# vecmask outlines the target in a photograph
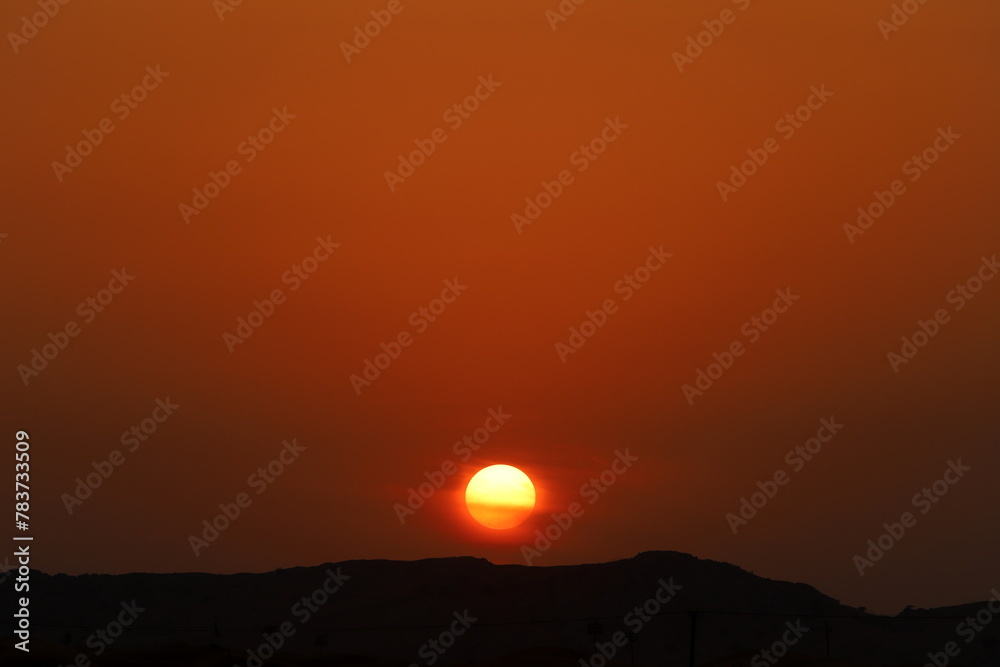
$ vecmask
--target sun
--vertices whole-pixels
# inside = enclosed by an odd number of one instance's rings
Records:
[[[519,525],[530,515],[534,507],[536,495],[534,485],[528,476],[518,468],[508,465],[499,464],[480,469],[470,480],[465,491],[465,500],[469,512],[474,519],[485,526],[494,529],[507,529]]]

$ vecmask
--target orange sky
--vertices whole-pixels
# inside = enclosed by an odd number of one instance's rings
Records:
[[[68,3],[34,32],[24,26],[40,5],[16,0],[0,8],[6,38],[2,234],[6,429],[31,435],[33,512],[38,568],[64,572],[261,570],[345,559],[480,555],[498,562],[524,562],[520,547],[581,498],[586,511],[534,564],[592,563],[665,548],[734,563],[764,576],[807,582],[846,602],[884,610],[982,600],[998,582],[997,388],[1000,282],[986,282],[971,299],[948,294],[1000,251],[996,206],[999,7],[993,2],[927,3],[885,40],[877,22],[893,13],[890,2],[586,2],[552,28],[556,0],[493,4],[420,1],[243,3],[222,14],[210,0]],[[469,475],[492,462],[517,465],[535,479],[539,511],[523,526],[503,534],[472,526],[459,501]],[[861,578],[852,559],[905,511],[918,513],[915,527]],[[229,529],[196,557],[187,538],[242,491],[252,500]],[[725,517],[781,469],[790,479],[735,536]],[[393,506],[448,460],[456,466],[441,488],[402,525]],[[959,458],[972,470],[923,516],[910,500]],[[124,463],[70,514],[62,498],[117,449]],[[897,373],[887,357],[941,308],[948,321]],[[827,446],[797,471],[785,454],[814,435],[824,418],[844,424]],[[580,488],[627,448],[637,460],[591,505]],[[743,351],[702,396],[681,390],[736,341]],[[610,299],[603,326],[564,362],[556,346]],[[133,450],[119,439],[167,398],[179,407]],[[18,369],[71,321],[80,329],[38,375]],[[893,204],[861,235],[844,229],[898,178]],[[280,302],[244,342],[223,338],[277,289]],[[511,416],[475,451],[452,447],[499,409]],[[752,155],[767,160],[723,201],[718,183]],[[349,379],[393,342],[399,355],[369,385]],[[101,141],[70,171],[52,164],[89,135]],[[248,479],[284,450],[288,464],[262,491]],[[706,26],[723,29],[690,63],[676,57]],[[418,146],[435,149],[404,179],[385,176]],[[511,218],[546,189],[557,196],[528,225]],[[344,47],[374,13],[388,23],[362,48]],[[925,169],[905,164],[950,132],[936,161]],[[765,331],[752,323],[786,291],[785,311]],[[197,215],[191,208],[212,174],[224,185]],[[88,305],[121,270],[135,278],[113,282],[100,312]],[[635,290],[623,279],[638,269],[645,282]]]

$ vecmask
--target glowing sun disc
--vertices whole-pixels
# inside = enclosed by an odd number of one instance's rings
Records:
[[[470,480],[466,488],[465,497],[467,508],[472,517],[484,526],[495,529],[505,529],[520,525],[531,513],[535,504],[535,489],[529,477],[518,468],[508,465],[499,464],[480,469]]]

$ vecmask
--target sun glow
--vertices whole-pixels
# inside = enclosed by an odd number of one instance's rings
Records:
[[[480,469],[470,480],[466,489],[465,498],[468,511],[474,519],[483,525],[495,529],[506,529],[519,525],[529,516],[534,507],[536,495],[534,486],[528,476],[516,467],[499,464]]]

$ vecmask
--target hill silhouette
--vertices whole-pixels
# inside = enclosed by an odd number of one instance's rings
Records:
[[[967,644],[956,635],[956,624],[985,607],[985,603],[938,610],[909,610],[895,617],[876,616],[844,605],[805,584],[764,579],[732,565],[676,552],[646,552],[629,559],[606,563],[547,567],[494,564],[484,559],[465,557],[410,561],[358,560],[266,572],[224,575],[199,573],[101,575],[31,575],[32,664],[69,664],[80,652],[99,664],[339,665],[492,664],[602,665],[605,655],[615,664],[690,664],[693,647],[695,664],[760,667],[764,649],[772,651],[788,666],[829,656],[846,664],[924,665],[928,652],[941,651],[948,640],[961,644],[961,654],[952,665],[997,659],[997,625],[988,626]],[[13,611],[12,598],[5,603],[5,623]],[[0,654],[5,659],[23,653],[8,651]]]

